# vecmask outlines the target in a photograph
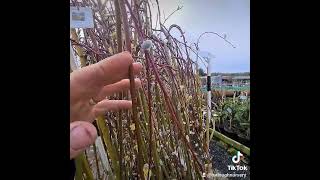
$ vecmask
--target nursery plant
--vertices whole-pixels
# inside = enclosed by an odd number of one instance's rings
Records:
[[[77,174],[75,179],[196,179],[211,178],[213,171],[210,155],[203,150],[209,145],[205,138],[205,133],[210,130],[205,128],[203,117],[204,96],[202,95],[197,63],[192,57],[198,57],[197,50],[186,42],[183,29],[178,24],[164,25],[164,23],[174,12],[166,18],[161,12],[158,0],[153,1],[143,0],[84,0],[80,1],[71,0],[70,6],[81,7],[89,7],[93,10],[94,28],[73,28],[70,32],[70,39],[75,56],[81,67],[96,63],[117,53],[124,51],[130,52],[135,62],[142,62],[144,69],[138,77],[143,81],[141,89],[136,89],[132,69],[128,69],[128,78],[130,82],[130,91],[116,94],[105,98],[112,99],[132,99],[132,110],[107,113],[103,116],[97,117],[96,122],[102,145],[97,142],[76,159]],[[151,7],[156,7],[157,11],[152,11]],[[180,36],[172,36],[174,31]],[[157,21],[152,21],[155,16]],[[178,6],[177,11],[182,8]]]

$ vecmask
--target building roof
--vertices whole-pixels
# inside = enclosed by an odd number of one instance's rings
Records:
[[[250,80],[250,76],[236,76],[231,79],[238,80]]]
[[[229,76],[222,76],[222,79],[225,80],[250,80],[250,76],[233,76],[235,77]],[[199,78],[204,79],[208,78],[206,77],[208,76],[202,76]],[[216,76],[212,76],[212,78],[218,77]]]

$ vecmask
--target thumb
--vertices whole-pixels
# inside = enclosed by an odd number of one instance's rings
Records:
[[[94,143],[94,142],[97,137],[97,131],[95,127],[91,123],[82,121],[78,121],[70,123],[70,159],[71,159],[78,155],[83,151],[89,146]]]

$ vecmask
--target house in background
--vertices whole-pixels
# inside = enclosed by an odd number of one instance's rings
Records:
[[[211,85],[214,87],[237,87],[250,86],[250,76],[224,76],[219,75],[215,76],[211,76]],[[207,80],[207,76],[203,76],[199,78],[201,78],[201,82],[202,86],[206,86]]]
[[[250,76],[236,76],[232,78],[232,86],[250,86]]]

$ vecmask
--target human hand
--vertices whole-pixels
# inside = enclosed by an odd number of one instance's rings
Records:
[[[133,103],[129,100],[109,100],[105,98],[118,92],[124,91],[130,89],[129,72],[129,67],[133,62],[133,71],[136,76],[142,69],[142,65],[139,63],[134,63],[131,54],[127,52],[123,52],[115,55],[90,66],[84,67],[71,73],[70,78],[70,159],[72,159],[84,150],[85,148],[94,143],[97,136],[97,129],[91,124],[98,115],[103,115],[108,111],[116,111],[122,109],[130,109]],[[135,80],[135,87],[137,88],[141,87],[141,81],[137,77]]]

